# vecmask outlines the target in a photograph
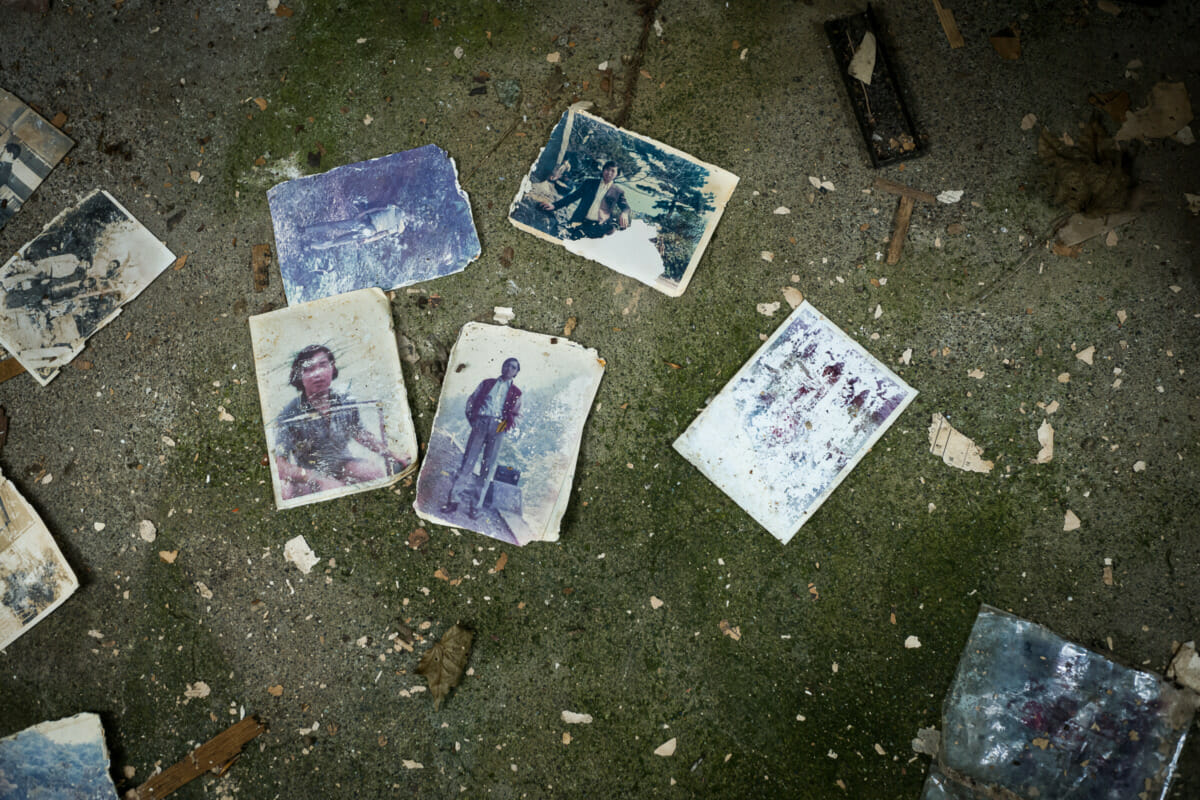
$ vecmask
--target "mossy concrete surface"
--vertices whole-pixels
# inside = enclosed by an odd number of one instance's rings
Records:
[[[1159,79],[1200,87],[1199,13],[1191,3],[1122,7],[1118,17],[1087,3],[963,2],[954,7],[967,47],[950,50],[930,3],[908,0],[875,4],[929,152],[903,166],[872,170],[820,25],[859,6],[832,2],[327,2],[292,0],[281,17],[261,2],[124,2],[56,2],[44,18],[5,9],[0,31],[0,84],[51,117],[61,110],[77,147],[0,234],[7,255],[90,188],[105,187],[187,262],[163,275],[44,390],[25,375],[0,385],[12,426],[0,463],[43,516],[82,579],[80,592],[0,655],[0,735],[85,710],[102,713],[122,791],[248,713],[271,725],[223,777],[208,776],[179,791],[179,798],[472,797],[918,797],[928,762],[909,748],[918,727],[939,725],[941,704],[979,604],[992,603],[1128,664],[1163,672],[1175,644],[1200,635],[1198,356],[1197,216],[1188,214],[1183,192],[1200,193],[1200,150],[1167,139],[1137,146],[1133,170],[1158,203],[1134,222],[1066,259],[1043,246],[1055,218],[1035,155],[1039,127],[1073,135],[1089,117],[1088,93],[1124,89],[1139,108]],[[419,438],[427,442],[447,353],[462,325],[512,305],[518,328],[556,334],[574,316],[574,339],[598,350],[609,364],[586,429],[560,543],[511,548],[475,534],[430,526],[430,543],[414,551],[411,483],[280,513],[273,504],[246,317],[285,303],[276,272],[266,293],[253,292],[249,246],[272,241],[265,189],[284,179],[432,142],[450,152],[469,194],[484,253],[461,274],[395,293],[394,320],[421,358],[404,369]],[[672,450],[671,443],[781,320],[755,311],[792,285],[921,394],[790,544],[782,546]],[[590,100],[596,113],[740,175],[741,181],[685,295],[673,300],[511,227],[505,210],[555,122],[575,100]],[[468,674],[437,711],[415,668],[422,652],[455,622],[477,631]],[[870,189],[877,174],[927,191],[966,190],[960,203],[918,206],[898,265],[883,262],[896,200]],[[927,425],[936,411],[984,447],[991,474],[957,472],[928,452]],[[1172,798],[1200,797],[1200,740],[1187,746]],[[283,542],[302,533],[322,560],[308,577],[282,559]],[[1002,62],[986,36],[1014,22],[1021,29],[1022,58]],[[1054,460],[1034,464],[1043,419],[1056,428]],[[593,715],[591,724],[564,724],[563,709]],[[158,526],[154,544],[137,538],[143,518]],[[410,653],[392,636],[408,628],[418,636]],[[212,689],[206,698],[183,696],[199,680]],[[834,182],[834,191],[814,190],[809,175]],[[1083,523],[1065,533],[1068,509]],[[674,756],[653,754],[675,738]]]

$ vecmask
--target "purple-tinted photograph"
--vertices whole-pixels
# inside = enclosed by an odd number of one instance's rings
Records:
[[[267,193],[273,222],[279,266],[288,302],[293,305],[364,288],[394,289],[458,272],[481,254],[467,194],[459,185],[455,163],[443,149],[431,144],[419,148],[337,168],[321,174],[298,178],[273,186]]]

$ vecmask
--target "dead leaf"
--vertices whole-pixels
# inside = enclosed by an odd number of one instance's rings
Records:
[[[495,565],[489,572],[489,574],[495,574],[505,569],[508,559],[507,553],[502,552]]]
[[[420,527],[413,530],[408,536],[407,543],[410,548],[415,550],[419,549],[430,541],[430,536],[426,529]]]
[[[721,620],[719,623],[719,627],[724,635],[728,636],[735,641],[739,641],[741,637],[740,626],[731,626],[727,620]]]
[[[276,685],[268,687],[267,692],[274,697],[278,697],[282,696],[284,690],[282,685]]]
[[[269,286],[269,270],[271,263],[271,248],[269,244],[258,244],[251,247],[251,262],[254,292],[261,293]]]
[[[1117,142],[1134,139],[1161,138],[1170,136],[1188,125],[1193,117],[1186,85],[1182,82],[1159,82],[1152,89],[1148,104],[1139,110],[1128,112],[1124,123],[1114,137]]]
[[[794,309],[804,302],[804,295],[796,288],[789,286],[782,288],[782,293],[789,306]]]
[[[455,624],[422,656],[416,671],[425,677],[434,700],[436,710],[453,687],[459,684],[467,662],[473,638],[472,631]]]
[[[574,330],[577,324],[577,317],[569,317],[563,329],[563,335],[569,337]]]
[[[259,109],[265,111],[268,106],[268,102],[265,98],[261,97],[256,97],[253,101]]]
[[[1090,104],[1106,112],[1115,122],[1120,123],[1124,122],[1131,103],[1129,94],[1122,90],[1090,94],[1088,98]]]
[[[65,113],[60,111],[50,120],[50,124],[56,128],[60,129],[64,126],[68,119]]]
[[[184,254],[179,256],[172,267],[173,271],[178,271],[183,268],[186,263],[188,259],[188,254]]]
[[[1044,420],[1038,430],[1037,434],[1041,448],[1035,460],[1035,463],[1047,463],[1051,461],[1053,457],[1054,447],[1054,430],[1048,420]]]
[[[169,564],[173,564],[176,560],[179,552],[177,549],[172,551],[159,551],[159,556],[161,560]]]
[[[444,569],[439,567],[434,573],[434,577],[441,580],[446,581],[450,581],[450,576]]]
[[[1021,53],[1021,47],[1019,33],[1010,26],[996,32],[989,38],[993,47],[1003,60],[1019,60]]]

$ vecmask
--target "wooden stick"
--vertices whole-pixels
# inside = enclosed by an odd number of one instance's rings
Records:
[[[951,48],[956,49],[961,48],[965,46],[965,42],[957,25],[952,11],[943,7],[940,0],[932,0],[938,17]]]
[[[898,262],[911,218],[915,203],[914,199],[907,195],[902,195],[899,202],[895,218],[892,236],[889,245],[886,263],[892,266]]]
[[[914,200],[930,203],[936,203],[938,199],[934,195],[882,178],[875,178],[874,187],[879,190],[903,197],[908,197]]]
[[[267,727],[252,715],[231,726],[204,744],[196,748],[183,759],[162,772],[152,776],[132,793],[135,800],[150,800],[165,797],[206,772],[225,766],[239,755],[246,743],[266,731]]]
[[[269,283],[269,270],[271,262],[271,249],[269,244],[258,244],[251,247],[251,262],[255,293],[265,291]]]

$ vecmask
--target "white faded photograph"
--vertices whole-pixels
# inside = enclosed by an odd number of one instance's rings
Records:
[[[42,520],[13,484],[0,473],[0,651],[4,650],[17,638],[64,602],[78,587],[77,579]]]
[[[93,713],[82,713],[68,718],[40,723],[0,740],[0,798],[7,800],[45,798],[57,800],[116,800],[117,794],[109,772],[110,760],[100,716]]]
[[[364,289],[251,317],[250,325],[266,439],[277,507],[284,509],[390,485],[416,469],[417,444],[401,370],[389,302],[379,289]]]
[[[918,393],[805,301],[790,315],[674,443],[675,448],[768,531],[787,543],[910,403]]]
[[[510,208],[509,219],[516,227],[548,240],[558,242],[570,250],[674,297],[684,293],[738,180],[735,175],[641,135],[620,129],[577,107],[570,108],[554,129],[549,142],[532,166]]]
[[[0,269],[0,343],[45,387],[61,369],[83,350],[86,340],[118,315],[123,305],[137,296],[175,260],[173,253],[106,191],[95,190],[74,207],[61,213]]]
[[[605,367],[595,351],[565,339],[502,326],[467,323],[451,352],[428,448],[418,479],[415,509],[420,518],[470,530],[519,546],[535,540],[556,540],[569,497],[583,428]]]
[[[20,100],[5,90],[0,89],[0,229],[15,214],[73,145],[73,141]]]

